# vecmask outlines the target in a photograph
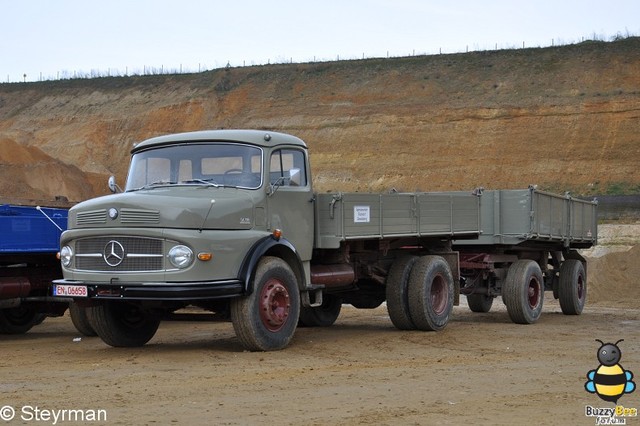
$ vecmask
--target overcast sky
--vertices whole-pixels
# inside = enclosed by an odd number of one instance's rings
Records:
[[[196,71],[223,67],[228,63],[233,66],[375,57],[446,53],[518,47],[534,47],[573,43],[596,36],[599,40],[608,40],[617,35],[640,35],[640,0],[542,0],[536,1],[492,0],[324,0],[320,1],[260,0],[233,1],[195,0],[0,0],[0,82],[29,81],[94,74],[104,75],[143,73],[147,70],[169,70]]]

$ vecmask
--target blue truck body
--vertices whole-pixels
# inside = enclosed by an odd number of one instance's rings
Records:
[[[0,334],[22,334],[40,322],[48,315],[53,316],[62,315],[67,308],[67,304],[54,301],[48,295],[51,281],[62,276],[61,267],[56,255],[59,250],[60,235],[67,227],[68,209],[64,208],[26,206],[9,204],[0,204]]]
[[[0,206],[0,254],[23,253],[51,253],[55,255],[59,250],[60,235],[67,225],[68,209],[43,207],[19,206],[5,204]]]

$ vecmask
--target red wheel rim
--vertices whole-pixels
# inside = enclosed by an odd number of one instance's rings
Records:
[[[285,286],[278,280],[272,278],[266,282],[262,289],[260,297],[260,317],[263,324],[269,331],[276,332],[282,328],[287,321],[290,310],[290,300],[288,292]]]
[[[448,302],[448,297],[447,286],[444,277],[440,275],[437,275],[432,282],[430,295],[431,301],[431,305],[434,311],[437,315],[441,315],[445,312]]]
[[[530,308],[535,309],[539,305],[541,294],[541,288],[540,284],[536,278],[531,278],[529,283],[528,290],[528,301]]]

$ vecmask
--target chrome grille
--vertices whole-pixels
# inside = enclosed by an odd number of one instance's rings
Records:
[[[100,210],[86,211],[82,212],[78,212],[76,219],[77,225],[102,224],[106,223],[106,216],[107,218],[106,210],[102,209]]]
[[[136,237],[107,236],[81,239],[76,241],[75,250],[75,269],[79,270],[94,271],[139,272],[164,271],[163,240],[150,238]],[[109,259],[109,255],[113,250],[117,251],[113,259]],[[123,254],[119,253],[120,247],[123,249]]]

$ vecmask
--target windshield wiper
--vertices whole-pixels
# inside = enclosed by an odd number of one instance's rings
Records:
[[[190,179],[192,180],[187,180],[180,182],[183,183],[200,183],[208,186],[212,186],[217,188],[221,186],[221,185],[211,181],[213,180],[211,179]]]
[[[174,181],[160,180],[159,180],[144,185],[141,187],[133,189],[129,191],[136,191],[154,188],[163,186],[174,185],[178,183]]]

